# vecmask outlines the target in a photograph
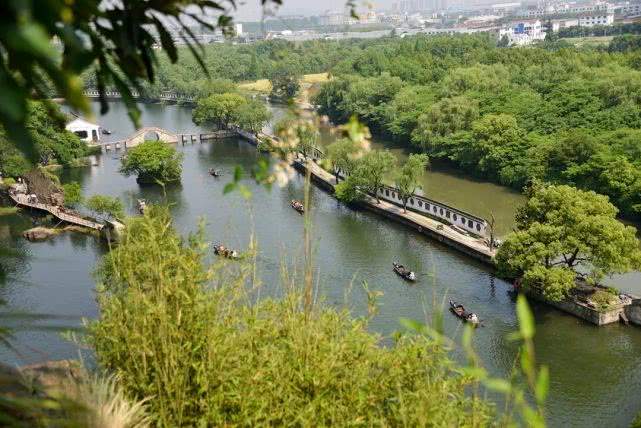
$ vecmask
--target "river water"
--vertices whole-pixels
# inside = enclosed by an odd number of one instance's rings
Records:
[[[361,282],[367,279],[370,289],[383,291],[380,309],[370,328],[386,336],[399,329],[399,317],[428,321],[448,297],[464,303],[482,317],[485,326],[477,330],[473,343],[484,365],[494,374],[506,376],[514,361],[517,346],[506,337],[517,328],[514,302],[508,293],[509,284],[494,278],[487,268],[403,226],[369,213],[348,209],[320,189],[312,188],[311,197],[315,254],[320,294],[328,305],[348,305],[355,315],[365,315],[367,305]],[[63,172],[62,181],[80,181],[85,195],[106,194],[120,197],[133,215],[136,199],[143,198],[153,202],[169,202],[178,229],[182,232],[194,231],[200,218],[205,218],[208,238],[243,251],[254,233],[259,245],[258,271],[267,295],[280,293],[281,261],[292,267],[301,265],[303,218],[289,206],[290,199],[303,197],[303,181],[298,175],[284,188],[273,187],[270,192],[247,181],[253,195],[249,205],[236,193],[223,196],[222,190],[236,164],[250,168],[260,156],[253,147],[240,140],[177,146],[184,155],[183,184],[167,188],[165,193],[155,187],[140,187],[133,177],[127,178],[117,173],[119,151],[100,155],[97,166]],[[542,305],[534,305],[537,326],[536,347],[538,360],[551,368],[551,393],[547,408],[550,426],[626,426],[641,408],[641,328],[616,325],[598,328]],[[20,364],[79,356],[79,348],[48,327],[80,325],[81,317],[97,317],[92,270],[106,248],[94,238],[76,234],[64,234],[44,243],[27,243],[19,234],[32,225],[32,219],[24,215],[0,216],[0,242],[14,250],[13,258],[2,257],[9,274],[0,280],[0,295],[14,311],[54,315],[59,318],[28,321],[32,328],[16,332],[14,340],[18,353],[0,350],[0,361]],[[433,197],[482,215],[490,211],[507,224],[522,197],[499,186],[463,178],[450,171],[436,168],[426,177],[425,192]],[[178,132],[198,132],[188,108],[175,106],[143,105],[142,123]],[[114,131],[113,140],[129,135],[133,130],[123,105],[114,102],[108,114],[98,119],[103,126]],[[391,263],[397,259],[420,273],[418,284],[409,287],[392,272]],[[463,326],[448,312],[444,313],[446,334],[459,341]],[[208,167],[220,168],[228,175],[216,180],[207,174]],[[639,290],[633,276],[626,279],[630,288]]]

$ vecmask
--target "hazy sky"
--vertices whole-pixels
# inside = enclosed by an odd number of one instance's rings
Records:
[[[327,10],[342,10],[346,4],[346,0],[283,0],[283,6],[278,9],[277,15],[289,15],[293,14],[308,15],[312,15],[321,13]],[[243,3],[239,6],[237,11],[234,15],[236,20],[258,20],[261,16],[260,0],[238,0]],[[389,8],[395,0],[370,0],[368,4],[372,4],[376,8]],[[357,0],[357,4],[362,7],[366,2],[362,0]]]

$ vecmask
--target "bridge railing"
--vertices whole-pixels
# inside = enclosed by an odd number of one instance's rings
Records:
[[[163,91],[158,97],[150,96],[145,98],[158,100],[163,101],[187,101],[192,102],[196,100],[196,97],[192,95],[187,95],[169,91]],[[86,97],[91,98],[98,98],[100,95],[100,91],[93,89],[88,89],[82,92]],[[122,94],[118,91],[105,91],[104,93],[105,97],[110,98],[122,98]],[[145,96],[136,91],[132,91],[131,94],[133,98],[141,98],[145,97]]]

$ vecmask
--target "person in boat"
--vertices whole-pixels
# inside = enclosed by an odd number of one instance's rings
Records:
[[[469,313],[466,317],[466,321],[474,324],[478,324],[479,322],[478,316],[474,313]]]

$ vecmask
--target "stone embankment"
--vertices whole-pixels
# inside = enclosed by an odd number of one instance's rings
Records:
[[[402,207],[383,200],[377,202],[375,198],[368,195],[360,203],[364,208],[409,226],[424,234],[488,265],[494,265],[494,258],[496,251],[489,248],[481,238],[463,234],[455,230],[448,225],[421,214],[411,211],[404,212]],[[295,161],[295,167],[301,170],[309,169],[312,179],[318,184],[330,192],[334,192],[334,176],[312,161],[304,161],[299,159]]]

